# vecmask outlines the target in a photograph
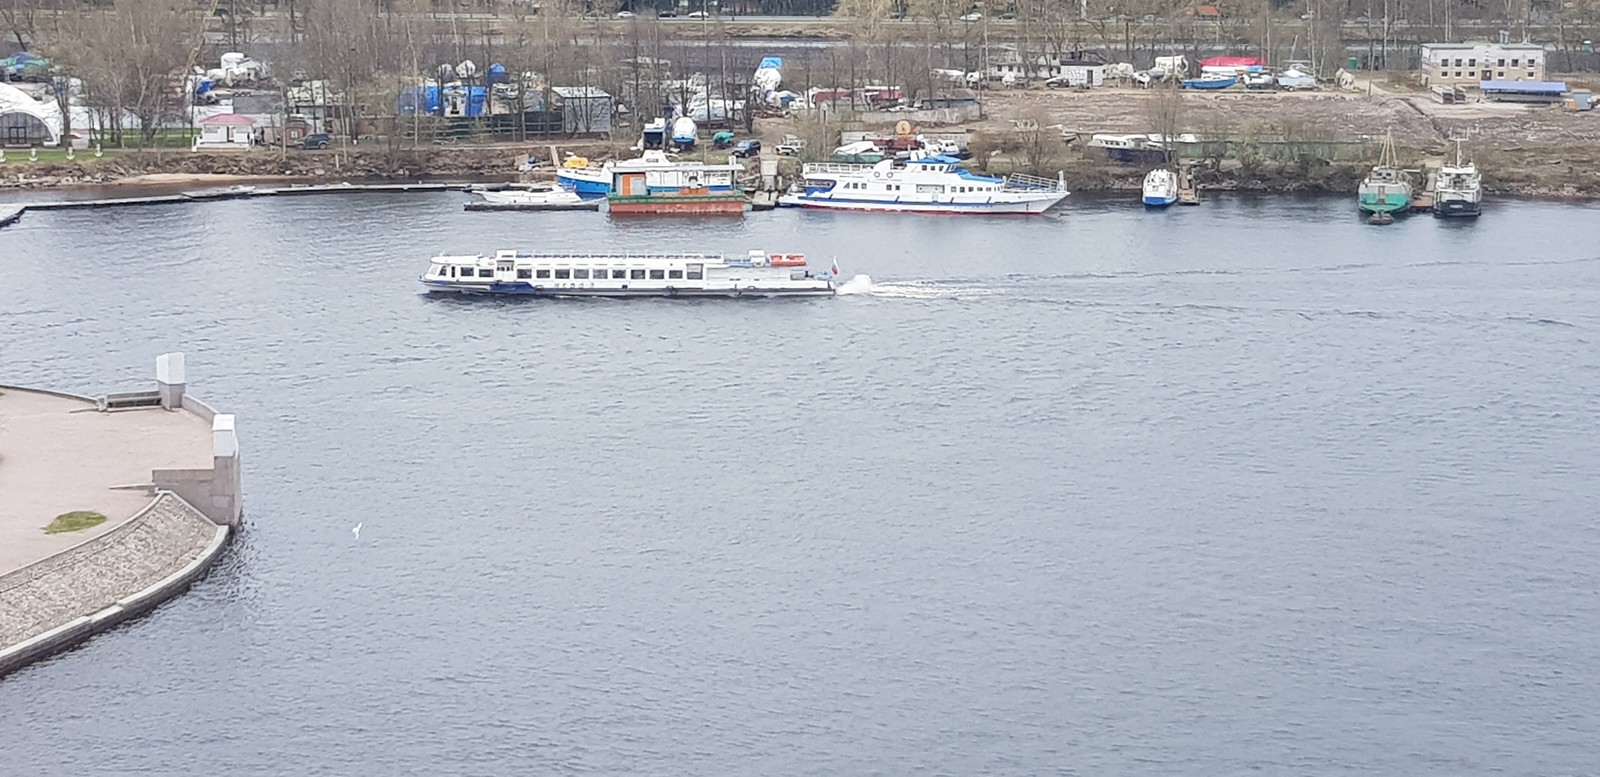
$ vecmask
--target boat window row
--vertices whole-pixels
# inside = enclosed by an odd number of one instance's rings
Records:
[[[687,269],[647,269],[641,268],[619,269],[593,268],[518,268],[514,271],[518,280],[552,279],[557,280],[631,280],[702,280],[704,276],[702,265],[692,265]],[[487,268],[440,266],[436,274],[440,277],[467,278],[494,278],[494,270]]]

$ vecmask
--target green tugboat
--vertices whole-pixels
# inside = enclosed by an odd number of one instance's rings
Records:
[[[1386,134],[1381,150],[1379,164],[1375,166],[1359,186],[1358,193],[1358,202],[1361,212],[1376,214],[1391,214],[1407,212],[1411,208],[1413,189],[1408,172],[1399,168],[1394,149],[1392,131]]]

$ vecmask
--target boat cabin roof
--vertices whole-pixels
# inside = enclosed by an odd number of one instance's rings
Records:
[[[499,262],[512,262],[517,266],[529,267],[540,266],[629,266],[644,267],[673,265],[691,263],[745,267],[766,266],[769,262],[766,252],[756,250],[733,255],[688,252],[677,254],[604,254],[600,253],[544,254],[523,253],[513,250],[501,250],[492,255],[439,255],[432,258],[430,263],[438,265],[492,266]]]

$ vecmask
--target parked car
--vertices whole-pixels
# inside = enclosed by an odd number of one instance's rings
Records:
[[[624,10],[616,13],[615,18],[620,19],[631,19],[635,17],[635,14],[630,11]]]
[[[693,19],[705,19],[709,18],[709,14],[705,11],[701,10],[702,11],[694,11],[689,13],[686,18]]]
[[[659,18],[676,18],[676,12],[669,9],[658,11],[657,16]]]
[[[746,139],[735,145],[733,151],[733,156],[741,158],[747,158],[759,155],[761,148],[761,144],[759,140],[755,139]]]
[[[315,133],[308,135],[296,144],[296,147],[303,150],[322,149],[328,148],[330,141],[330,136],[326,133]]]
[[[778,145],[775,149],[778,154],[784,156],[797,156],[805,149],[806,141],[793,135],[786,135],[783,142]]]
[[[983,18],[983,14],[981,12],[973,11],[958,18],[964,22],[975,22],[979,21]]]

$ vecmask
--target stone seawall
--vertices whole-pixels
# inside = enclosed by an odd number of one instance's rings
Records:
[[[230,537],[230,527],[214,524],[204,514],[175,495],[163,492],[135,517],[110,532],[0,577],[0,676],[85,639],[151,609],[180,592],[207,570]]]

